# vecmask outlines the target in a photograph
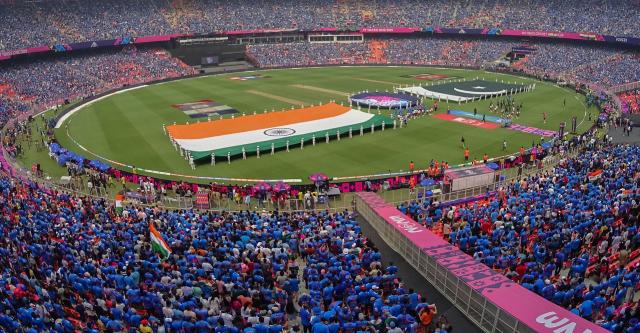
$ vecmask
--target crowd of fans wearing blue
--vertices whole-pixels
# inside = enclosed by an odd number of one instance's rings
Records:
[[[621,50],[599,45],[576,45],[568,43],[522,42],[495,40],[474,40],[454,38],[403,38],[378,40],[384,43],[383,56],[379,58],[372,58],[370,43],[377,40],[368,40],[364,43],[349,44],[331,43],[314,44],[305,42],[282,44],[260,44],[248,46],[247,52],[260,67],[277,67],[310,66],[322,64],[349,64],[378,63],[389,64],[462,66],[467,67],[493,67],[493,63],[502,58],[514,48],[525,46],[535,50],[520,64],[514,62],[513,67],[534,75],[555,77],[566,81],[597,84],[602,87],[608,87],[640,80],[640,53]]]
[[[534,73],[544,73],[554,76],[559,76],[567,80],[595,83],[605,87],[613,86],[630,82],[640,81],[640,67],[640,55],[636,52],[631,52],[600,45],[577,45],[562,43],[537,43],[532,45],[535,51],[524,64],[525,68]]]
[[[226,1],[215,0],[177,1],[146,0],[133,2],[118,0],[102,1],[90,4],[84,1],[63,1],[49,0],[34,2],[2,0],[0,6],[0,50],[113,38],[178,33],[208,33],[218,31],[253,29],[308,29],[326,28],[357,29],[363,27],[399,27],[403,26],[423,28],[430,26],[520,29],[601,33],[619,36],[640,36],[640,29],[635,22],[640,13],[637,1],[613,0],[602,1],[596,0],[537,0],[522,2],[495,0],[482,1],[406,0],[360,1],[345,3],[335,0],[322,0],[284,1],[266,0],[248,3],[240,0]]]
[[[124,47],[126,48],[94,52],[77,55],[62,55],[51,58],[27,61],[7,63],[0,63],[0,105],[5,104],[24,109],[40,110],[59,104],[63,104],[65,100],[73,101],[75,99],[91,96],[108,90],[128,85],[173,77],[178,77],[196,73],[193,69],[185,65],[177,59],[169,56],[165,51],[153,48]]]
[[[294,213],[262,212],[214,213],[129,206],[119,215],[107,201],[70,196],[44,189],[0,172],[0,332],[185,332],[379,332],[452,331],[443,317],[434,326],[430,319],[435,309],[422,296],[405,286],[392,263],[385,267],[375,246],[363,235],[353,213],[304,212]],[[475,258],[549,300],[612,331],[624,333],[640,332],[638,305],[640,286],[640,188],[640,146],[595,142],[551,171],[514,182],[482,201],[445,209],[431,200],[402,204],[399,209],[430,228],[441,228],[445,238]],[[23,2],[0,0],[0,50],[99,39],[184,32],[206,32],[236,29],[413,26],[439,25],[595,32],[640,36],[637,20],[640,9],[633,1],[531,1],[517,5],[496,0],[464,3],[445,1],[378,1],[349,6],[331,0],[283,2],[267,0],[255,3],[240,1],[104,1],[98,2],[64,1]],[[70,99],[84,97],[124,85],[191,74],[195,71],[156,49],[127,48],[2,65],[0,69],[0,125],[16,116]],[[638,53],[588,46],[536,43],[534,53],[521,65],[526,71],[592,82],[607,86],[640,80]],[[391,63],[481,66],[494,60],[521,43],[506,41],[407,38],[387,41],[381,60]],[[262,67],[372,62],[370,44],[292,44],[249,45],[248,53]],[[162,261],[150,247],[148,229],[151,222],[164,234],[174,253]]]
[[[198,213],[194,211],[165,211],[160,209],[129,206],[119,216],[106,201],[74,197],[39,189],[33,184],[10,178],[3,174],[0,180],[0,205],[2,212],[0,246],[0,331],[13,332],[253,332],[257,333],[311,331],[315,333],[368,331],[414,332],[419,325],[417,318],[423,308],[431,309],[422,297],[404,285],[394,265],[382,266],[380,253],[362,233],[353,213],[282,213],[272,212]],[[149,244],[148,223],[154,223],[174,252],[164,262],[153,252]]]
[[[480,66],[487,62],[496,60],[508,52],[517,43],[497,41],[473,41],[450,38],[427,39],[423,38],[404,38],[397,39],[367,40],[382,43],[384,57],[380,59],[371,58],[372,51],[368,43],[355,43],[351,44],[337,43],[327,43],[315,44],[306,42],[283,44],[258,44],[248,46],[247,53],[251,55],[261,67],[276,67],[309,66],[324,64],[358,64],[367,63],[416,64],[462,66]]]
[[[402,205],[398,208],[430,228],[441,227],[445,238],[479,261],[499,271],[525,287],[585,318],[593,321],[614,332],[640,332],[638,301],[640,288],[640,255],[637,250],[640,246],[639,220],[640,208],[640,171],[639,167],[640,147],[633,145],[616,146],[598,142],[578,153],[576,157],[567,158],[551,171],[519,180],[509,184],[484,200],[458,206],[442,208],[435,201],[411,202]]]

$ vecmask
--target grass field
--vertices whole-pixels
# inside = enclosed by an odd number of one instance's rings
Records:
[[[196,78],[151,86],[114,95],[90,105],[72,115],[62,127],[56,130],[56,138],[64,146],[90,159],[101,157],[142,168],[185,175],[212,177],[279,179],[294,178],[305,180],[313,172],[323,172],[331,176],[352,176],[406,170],[410,161],[415,161],[417,168],[426,167],[431,159],[445,160],[454,165],[463,161],[463,154],[459,141],[463,134],[470,147],[471,156],[480,159],[484,153],[494,156],[503,155],[501,143],[507,139],[509,152],[516,152],[520,146],[528,147],[540,137],[505,129],[483,129],[433,118],[425,117],[410,121],[407,128],[372,133],[320,144],[278,153],[273,156],[264,155],[259,159],[252,155],[246,160],[236,159],[229,165],[225,163],[199,165],[195,170],[176,152],[162,129],[163,124],[183,123],[195,121],[170,105],[208,99],[228,105],[246,114],[287,108],[299,104],[318,104],[333,100],[346,102],[349,93],[365,90],[390,90],[394,84],[426,84],[431,82],[412,79],[411,74],[440,74],[464,78],[480,77],[489,80],[516,81],[520,83],[535,82],[529,79],[486,72],[422,67],[332,67],[262,71],[263,79],[242,81],[229,78],[248,74],[238,73]],[[547,83],[537,82],[537,90],[515,95],[516,102],[524,104],[524,112],[514,123],[557,131],[558,123],[578,117],[579,131],[588,129],[587,112],[596,113],[596,108],[586,109],[583,95]],[[476,107],[481,114],[488,110],[489,100],[457,105],[455,109],[471,111]],[[37,160],[42,153],[31,152],[23,161]],[[55,176],[58,172],[43,164],[46,172]],[[542,112],[548,112],[548,122],[543,124]],[[447,107],[442,101],[440,109],[443,113]],[[164,177],[176,180],[181,177]]]

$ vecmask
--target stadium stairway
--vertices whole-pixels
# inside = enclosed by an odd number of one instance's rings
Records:
[[[393,264],[398,266],[398,275],[406,285],[427,298],[427,302],[431,304],[436,304],[438,311],[438,316],[444,315],[453,326],[454,332],[475,333],[483,332],[476,326],[463,314],[443,295],[438,291],[410,264],[399,254],[390,248],[382,239],[371,225],[364,219],[359,216],[358,221],[363,234],[367,237],[369,241],[373,242],[382,255],[381,263],[393,262]]]

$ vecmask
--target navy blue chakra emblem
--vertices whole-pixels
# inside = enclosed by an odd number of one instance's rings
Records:
[[[264,134],[268,136],[273,136],[280,137],[289,136],[294,134],[297,132],[293,129],[289,128],[271,128],[273,129],[268,129],[264,131]]]

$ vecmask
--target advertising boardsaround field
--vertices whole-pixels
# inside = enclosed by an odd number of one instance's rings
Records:
[[[437,263],[474,290],[520,322],[536,332],[551,333],[605,333],[609,331],[591,322],[586,320],[530,291],[472,258],[413,220],[385,201],[378,194],[371,192],[362,192],[357,194],[360,199],[380,217],[406,238],[410,242],[422,250],[422,253],[435,259]]]

